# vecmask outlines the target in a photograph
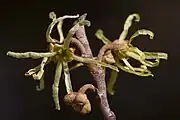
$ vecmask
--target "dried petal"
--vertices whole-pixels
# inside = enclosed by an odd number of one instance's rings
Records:
[[[113,70],[112,69],[111,74],[110,79],[109,79],[107,87],[107,90],[109,94],[114,95],[115,91],[114,92],[113,88],[118,76],[118,72],[117,72]]]
[[[131,43],[134,38],[140,35],[149,35],[150,39],[153,39],[154,37],[154,33],[152,31],[144,29],[143,29],[136,31],[130,38],[129,42]]]
[[[100,29],[98,29],[95,34],[98,39],[103,40],[101,41],[105,44],[107,44],[111,43],[111,41],[105,37],[102,30]]]

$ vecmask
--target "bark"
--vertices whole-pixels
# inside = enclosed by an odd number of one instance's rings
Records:
[[[105,72],[103,68],[98,66],[94,64],[88,64],[86,65],[96,83],[96,86],[98,90],[97,91],[99,97],[100,103],[100,108],[105,119],[106,120],[116,120],[116,117],[113,111],[110,110],[112,109],[110,109],[107,97],[106,85],[105,80]],[[84,47],[86,52],[87,53],[81,55],[84,57],[93,58],[93,56],[88,40],[86,35],[84,26],[81,26],[76,33],[76,36],[77,38],[81,43]],[[87,14],[85,14],[81,16],[79,20],[83,20],[85,19]]]

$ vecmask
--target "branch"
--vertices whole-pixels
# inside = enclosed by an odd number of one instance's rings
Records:
[[[72,39],[71,43],[76,45],[76,47],[80,50],[81,54],[81,56],[85,55],[86,53],[86,51],[84,47],[81,43],[81,42],[76,39],[77,38],[72,38]]]
[[[116,120],[116,118],[115,114],[111,110],[109,106],[108,100],[107,99],[107,95],[105,79],[105,73],[103,67],[98,66],[92,63],[89,63],[85,65],[88,67],[88,68],[93,78],[96,82],[98,94],[100,101],[100,108],[103,114],[105,119],[108,120]],[[87,38],[86,35],[84,26],[80,26],[78,30],[77,30],[75,34],[76,34],[77,39],[81,42],[84,47],[86,51],[85,57],[89,58],[93,58],[93,55]],[[85,19],[87,15],[86,12],[84,15],[80,16],[80,17],[77,22],[84,20],[85,20]]]
[[[80,26],[78,30],[77,30],[75,34],[77,38],[81,43],[84,47],[86,51],[86,52],[85,56],[86,54],[85,58],[86,57],[92,58],[93,57],[91,49],[86,35],[84,26]],[[87,15],[87,13],[83,14],[82,16],[80,16],[78,20],[74,22],[75,25],[77,22],[85,20],[85,19]]]

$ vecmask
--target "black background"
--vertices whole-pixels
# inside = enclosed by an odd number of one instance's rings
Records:
[[[40,60],[33,60],[29,59],[23,60],[19,60],[6,56],[6,52],[9,50],[14,51],[46,51],[45,33],[46,29],[50,22],[48,16],[49,12],[54,11],[59,17],[68,14],[79,14],[88,13],[87,19],[91,21],[92,26],[86,29],[87,34],[94,56],[97,55],[98,51],[103,44],[100,40],[96,39],[94,34],[99,27],[104,30],[106,36],[112,40],[117,38],[122,30],[124,22],[127,16],[132,13],[139,13],[141,17],[141,21],[137,24],[133,24],[130,30],[129,36],[140,28],[147,28],[155,32],[155,36],[154,40],[150,40],[145,36],[138,37],[133,43],[136,46],[147,51],[156,51],[167,52],[169,55],[168,61],[162,60],[159,67],[151,69],[156,77],[142,78],[121,71],[115,87],[116,91],[115,96],[109,96],[109,102],[113,110],[116,114],[118,120],[180,120],[180,91],[179,68],[180,55],[179,51],[180,39],[180,17],[179,13],[180,9],[180,2],[176,1],[138,0],[86,0],[61,0],[55,1],[51,0],[47,1],[43,0],[25,1],[4,1],[0,7],[1,11],[0,15],[1,19],[0,24],[0,55],[0,96],[0,120],[53,120],[57,119],[62,120],[66,119],[91,120],[104,120],[97,105],[93,92],[89,94],[92,102],[92,112],[88,115],[82,116],[75,112],[70,108],[64,105],[62,99],[65,94],[64,82],[61,80],[60,87],[60,95],[61,111],[55,111],[51,95],[51,85],[53,80],[54,70],[54,65],[52,64],[48,65],[46,71],[46,85],[44,91],[38,92],[34,89],[38,82],[33,81],[32,78],[24,76],[24,72],[40,63]],[[76,90],[84,84],[87,83],[92,83],[93,80],[85,68],[80,68],[72,71],[73,85],[74,89]],[[67,32],[72,26],[73,19],[69,19],[64,21],[64,31]]]

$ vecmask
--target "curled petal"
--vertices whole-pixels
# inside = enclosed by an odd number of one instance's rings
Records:
[[[73,92],[71,81],[69,70],[68,65],[69,64],[63,61],[63,66],[65,81],[66,89],[67,93],[69,93]]]
[[[127,56],[128,54],[128,56],[133,58],[137,60],[143,64],[149,67],[154,67],[159,65],[160,59],[167,59],[167,57],[168,57],[166,53],[161,53],[151,52],[153,53],[149,52],[143,52],[139,50],[139,49],[135,47],[131,47],[126,53]],[[152,59],[156,60],[153,62],[147,60],[151,60],[149,59],[154,60]]]
[[[105,44],[108,44],[112,42],[107,38],[105,37],[102,30],[100,29],[98,29],[95,34],[98,39],[103,40],[101,41]]]
[[[116,58],[116,64],[115,62],[116,66],[117,66],[122,70],[126,72],[140,76],[153,76],[153,73],[152,75],[151,71],[148,70],[142,67],[143,68],[134,68],[133,67],[134,71],[130,69],[126,66],[123,66],[123,64],[119,62],[118,58],[116,56],[115,60]]]
[[[25,76],[30,76],[34,74],[40,70],[40,65],[36,66],[35,68],[31,69],[25,73]]]
[[[45,86],[44,85],[44,75],[43,75],[40,80],[40,82],[39,86],[36,86],[36,90],[39,91],[43,90]]]
[[[69,31],[67,36],[64,41],[64,47],[67,48],[68,48],[72,38],[75,33],[79,28],[81,26],[85,25],[90,26],[90,21],[86,20],[82,20],[84,21],[80,21],[75,24]]]
[[[127,55],[130,57],[135,59],[136,60],[137,60],[144,65],[148,66],[149,67],[153,67],[149,62],[145,62],[145,60],[141,58],[142,57],[137,54],[136,53],[127,51],[126,54]]]
[[[50,35],[55,24],[59,22],[65,20],[63,19],[72,18],[77,18],[80,16],[78,15],[65,15],[65,16],[57,18],[58,19],[53,20],[53,21],[48,27],[47,31],[46,32],[46,36],[47,42],[55,42],[51,37]]]
[[[147,61],[145,60],[146,58],[145,54],[137,48],[135,47],[130,47],[129,49],[125,54],[130,57],[135,59],[136,60],[137,60],[144,65],[148,66],[149,67],[153,67],[152,62]]]
[[[132,70],[133,72],[134,70],[134,69],[128,61],[127,59],[123,58],[122,59],[122,60],[128,68]]]
[[[44,74],[44,66],[50,62],[50,61],[51,60],[46,57],[44,57],[41,63],[41,64],[34,68],[29,70],[29,71],[25,73],[25,76],[31,76],[32,74],[33,79],[36,80],[40,80]],[[37,74],[35,73],[38,72]]]
[[[49,14],[49,18],[53,20],[53,21],[56,20],[56,16],[55,12],[50,12]]]
[[[158,59],[163,59],[167,60],[168,56],[168,54],[167,53],[155,52],[144,52],[144,53],[146,57],[146,59],[155,59],[160,58]]]
[[[144,52],[141,51],[141,50],[136,47],[130,47],[128,50],[128,51],[133,52],[140,56],[141,56],[142,59],[145,59],[145,56]]]
[[[115,91],[114,92],[113,88],[118,76],[118,72],[117,72],[113,70],[112,69],[111,74],[110,79],[109,79],[107,87],[107,90],[109,94],[114,95]]]
[[[68,70],[70,71],[82,66],[84,66],[84,64],[82,63],[77,63],[77,64],[73,66]]]
[[[129,29],[132,24],[133,19],[135,18],[135,20],[133,21],[138,22],[140,21],[140,16],[139,15],[134,13],[134,14],[129,15],[126,20],[124,26],[123,32],[120,34],[119,41],[125,40],[126,36],[127,36],[128,32]]]
[[[13,52],[9,51],[8,53],[7,51],[7,55],[12,57],[20,59],[27,58],[37,59],[45,57],[52,57],[56,55],[56,52],[49,52],[43,53],[31,52],[27,52],[23,53]]]
[[[37,75],[36,78],[33,79],[37,80],[35,79],[40,80],[44,73],[44,67],[48,60],[48,58],[46,57],[44,57],[40,65],[40,70]]]
[[[33,74],[32,76],[34,80],[40,80],[42,77],[44,73],[44,70],[42,68],[37,74]]]
[[[118,72],[119,72],[118,68],[116,66],[108,64],[104,62],[99,61],[94,59],[88,58],[78,57],[80,56],[73,55],[74,60],[84,63],[88,63],[95,64],[105,67],[109,68]]]
[[[127,29],[129,29],[132,24],[133,18],[135,22],[139,22],[140,21],[140,17],[139,14],[134,13],[134,14],[129,15],[126,20],[124,26],[125,31]]]
[[[54,80],[54,82],[52,86],[52,96],[57,110],[60,110],[59,99],[58,95],[59,91],[59,82],[61,77],[62,69],[62,65],[61,61],[58,61],[56,68]]]
[[[60,43],[63,43],[64,39],[63,30],[62,32],[62,27],[63,21],[61,21],[57,24],[57,28],[60,38]]]
[[[146,60],[144,60],[144,63],[149,65],[149,67],[155,67],[159,65],[160,61],[160,59],[158,57],[157,60],[156,58],[154,62],[153,62]]]
[[[131,43],[134,38],[140,35],[149,35],[150,39],[153,39],[154,37],[154,33],[152,31],[144,29],[143,29],[136,31],[130,38],[129,42]]]
[[[58,91],[59,93],[59,88],[57,87],[53,84],[52,87],[52,92],[53,90],[52,95],[55,106],[55,109],[60,110],[59,98]]]
[[[86,26],[90,27],[91,26],[91,22],[88,20],[84,20],[79,22],[80,26],[86,25]]]

